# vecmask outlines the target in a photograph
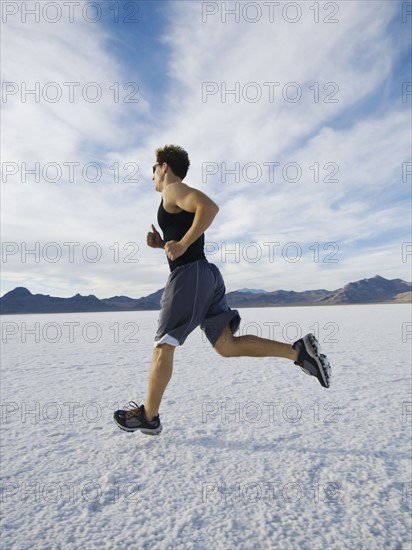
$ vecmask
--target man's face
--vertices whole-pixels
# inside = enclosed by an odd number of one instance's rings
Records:
[[[155,189],[156,191],[160,192],[164,189],[162,184],[164,176],[164,172],[162,169],[162,164],[156,162],[153,166],[152,168],[153,174],[152,179],[154,183]]]

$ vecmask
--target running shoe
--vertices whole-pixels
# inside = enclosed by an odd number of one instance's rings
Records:
[[[120,429],[129,432],[133,432],[138,430],[147,435],[158,435],[162,432],[162,427],[159,416],[154,417],[151,421],[148,421],[145,415],[144,405],[138,406],[135,402],[131,401],[128,409],[115,411],[114,416],[114,420]]]
[[[323,387],[329,388],[331,384],[331,367],[328,359],[326,355],[320,353],[320,344],[312,333],[307,335],[295,342],[292,347],[299,353],[295,364],[301,367],[301,368],[307,375],[315,376]]]

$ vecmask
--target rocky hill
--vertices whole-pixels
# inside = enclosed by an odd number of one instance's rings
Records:
[[[349,283],[342,288],[332,291],[322,289],[299,292],[283,290],[279,290],[271,292],[242,289],[227,294],[228,304],[233,308],[264,307],[310,305],[332,305],[386,303],[410,303],[412,299],[412,283],[398,279],[388,280],[378,275],[372,278]],[[135,299],[124,296],[117,296],[100,300],[95,295],[83,296],[79,294],[69,298],[62,298],[39,294],[32,294],[27,288],[17,287],[0,298],[0,314],[97,312],[102,311],[159,310],[163,288],[145,297]]]
[[[350,283],[328,296],[321,298],[320,302],[325,302],[329,304],[377,303],[392,301],[398,302],[403,300],[408,301],[408,296],[411,292],[411,283],[398,279],[388,280],[378,275],[369,279],[364,279]]]

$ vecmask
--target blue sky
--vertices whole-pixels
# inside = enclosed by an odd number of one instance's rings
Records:
[[[406,2],[282,2],[273,4],[272,21],[265,2],[138,1],[134,2],[100,2],[100,14],[90,2],[83,2],[70,14],[62,9],[59,21],[52,10],[24,16],[23,5],[34,8],[35,2],[21,3],[16,13],[3,9],[2,68],[2,294],[20,285],[36,292],[69,297],[77,292],[102,298],[122,294],[139,298],[162,287],[169,272],[163,252],[145,247],[146,234],[155,219],[160,196],[153,191],[151,175],[155,147],[177,142],[188,150],[192,166],[185,181],[207,193],[220,205],[220,213],[206,235],[208,257],[222,269],[228,291],[240,288],[288,289],[339,288],[347,282],[376,275],[411,280],[412,248],[410,204],[411,194],[411,95],[402,97],[402,84],[412,82],[411,52],[412,7]],[[238,17],[224,13],[225,7],[238,10]],[[314,5],[319,9],[319,22],[315,22]],[[34,171],[23,178],[24,168]],[[93,102],[95,90],[102,96]]]

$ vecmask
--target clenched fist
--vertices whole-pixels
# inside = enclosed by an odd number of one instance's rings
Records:
[[[163,248],[164,244],[160,234],[152,224],[151,227],[152,231],[147,233],[147,245],[153,248]]]
[[[169,259],[173,261],[174,260],[181,256],[186,252],[187,248],[182,245],[179,241],[173,241],[173,240],[165,243],[165,251]]]

